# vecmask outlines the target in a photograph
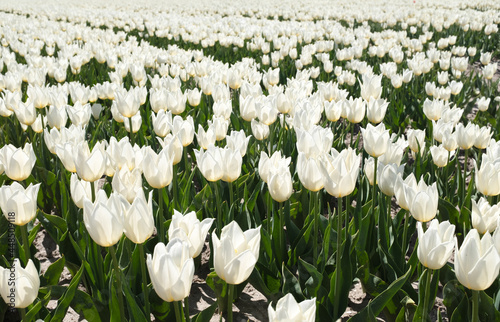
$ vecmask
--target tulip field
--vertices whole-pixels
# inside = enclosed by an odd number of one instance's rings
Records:
[[[500,69],[500,2],[479,0],[307,1],[98,1],[0,1],[0,245],[0,321],[69,321],[70,310],[81,321],[241,321],[244,315],[233,308],[250,299],[245,288],[261,293],[267,314],[256,321],[500,321]],[[213,300],[201,309],[191,297],[194,279],[209,289]],[[61,256],[41,266],[41,236],[54,245]],[[364,293],[365,303],[353,313],[350,293],[356,287]]]

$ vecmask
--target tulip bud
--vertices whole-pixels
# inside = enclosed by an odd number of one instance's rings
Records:
[[[40,284],[39,274],[32,260],[30,258],[25,268],[22,268],[21,264],[18,258],[13,260],[11,268],[6,268],[0,267],[0,293],[3,299],[6,304],[13,304],[13,307],[23,309],[29,306],[37,298]]]
[[[153,233],[155,228],[154,223],[152,197],[152,191],[150,191],[148,200],[146,200],[142,187],[137,190],[137,194],[133,200],[132,204],[126,201],[122,202],[124,213],[124,233],[131,241],[137,244],[143,244]]]
[[[90,182],[94,182],[102,177],[106,168],[106,152],[104,151],[104,147],[101,142],[96,143],[91,153],[87,141],[83,141],[76,146],[76,152],[73,160],[75,164],[76,170],[80,178],[86,181]]]
[[[197,162],[198,167],[206,180],[213,182],[222,179],[225,173],[223,164],[222,149],[211,144],[206,151],[202,149],[198,150],[194,150]]]
[[[79,180],[77,174],[73,173],[70,180],[70,191],[72,199],[78,208],[83,209],[84,200],[92,198],[91,188],[91,184],[88,182],[83,180]],[[94,188],[96,195],[98,190],[98,186],[94,184]]]
[[[40,183],[35,185],[31,184],[26,189],[17,182],[13,182],[10,186],[5,185],[0,188],[0,207],[5,217],[16,225],[23,226],[35,218],[37,210],[37,197],[40,186]],[[12,218],[11,214],[14,214],[14,218]]]
[[[31,143],[26,143],[23,149],[17,148],[10,144],[6,145],[0,149],[0,163],[3,165],[5,173],[9,178],[13,180],[20,181],[27,179],[30,175],[36,161],[36,157]]]
[[[143,173],[146,180],[150,186],[156,189],[160,189],[170,184],[172,180],[173,176],[173,166],[172,155],[169,153],[168,148],[164,148],[158,155],[150,147],[146,147],[144,152],[143,169]]]
[[[363,137],[363,145],[366,152],[375,158],[383,155],[386,151],[390,142],[389,130],[385,130],[385,124],[381,123],[375,127],[368,123],[366,129],[361,128],[362,133]]]

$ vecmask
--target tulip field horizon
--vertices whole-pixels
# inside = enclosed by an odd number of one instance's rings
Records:
[[[324,0],[273,1],[85,1],[0,1],[0,211],[0,322],[7,321],[313,321],[500,321],[500,33],[500,5],[499,1],[463,0],[328,1]],[[363,304],[354,303],[353,292],[363,295]]]

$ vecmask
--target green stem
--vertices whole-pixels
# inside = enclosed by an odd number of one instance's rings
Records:
[[[130,130],[129,134],[130,132],[130,140],[133,147],[134,144],[134,136],[132,124],[132,117],[130,117],[128,118]]]
[[[182,212],[184,210],[180,209],[178,201],[178,193],[177,188],[178,184],[178,180],[177,165],[173,165],[173,177],[172,184],[173,200],[174,198],[173,205],[174,209],[176,209]]]
[[[279,233],[280,251],[282,254],[282,261],[285,261],[286,253],[287,255],[286,248],[286,240],[283,233],[285,225],[284,213],[283,204],[282,202],[279,202],[278,214],[279,218],[280,226]]]
[[[319,219],[319,215],[318,198],[319,192],[311,192],[310,191],[311,195],[310,202],[313,204],[309,207],[312,209],[314,218],[314,224],[313,245],[313,265],[315,265],[317,261],[318,251],[318,241]]]
[[[165,236],[163,222],[164,222],[163,209],[163,202],[164,204],[163,197],[163,190],[166,188],[162,188],[158,189],[158,206],[157,221],[157,225],[159,238],[159,242],[164,242],[165,240]]]
[[[340,288],[340,265],[342,250],[341,240],[342,218],[342,198],[338,198],[337,201],[337,244],[336,263],[335,295],[334,314],[334,318],[337,318],[339,313]],[[347,226],[346,229],[347,231]]]
[[[21,321],[24,321],[22,322],[26,321],[26,309],[24,308],[19,308],[19,312],[21,317]]]
[[[30,255],[29,242],[28,237],[27,224],[20,226],[20,227],[23,244],[24,251],[25,255],[25,264],[26,266],[28,262],[31,257]]]
[[[431,277],[432,279],[433,270],[429,269],[428,270],[426,278],[425,293],[424,292],[423,318],[424,320],[428,320],[426,318],[429,314],[428,310],[429,310],[428,306],[429,302],[430,291]]]
[[[95,182],[90,182],[91,186],[91,192],[92,202],[95,202],[96,197],[95,192]]]
[[[461,196],[461,200],[462,204],[466,201],[464,199],[465,197],[465,192],[467,191],[466,186],[467,173],[468,163],[468,159],[469,149],[465,150],[464,168],[463,177],[463,184]]]
[[[234,200],[233,186],[232,182],[228,182],[229,188],[230,202],[229,207],[230,211],[232,206],[233,206]],[[231,222],[233,220],[231,210],[229,215],[232,217],[229,218],[229,222]]]
[[[145,311],[147,319],[148,320],[150,320],[150,305],[149,300],[148,287],[146,271],[146,267],[144,249],[144,244],[138,244],[140,255],[141,263],[142,283],[143,293],[144,291]]]
[[[179,305],[183,306],[181,301],[176,301],[172,303],[174,307],[176,319],[177,322],[182,322],[184,321],[183,312],[182,308],[179,308]]]
[[[472,322],[479,322],[479,291],[475,290],[472,290],[473,299],[472,304],[472,310],[473,308],[472,315]]]
[[[354,146],[353,145],[354,139],[354,133],[355,125],[354,123],[350,123],[351,131],[350,143],[350,147]]]
[[[223,220],[221,212],[221,206],[222,208],[221,202],[221,198],[219,186],[220,181],[215,181],[213,183],[216,196],[216,206],[215,204],[217,211],[217,230],[219,235],[221,234],[221,230],[223,225]]]
[[[119,301],[120,311],[120,320],[124,321],[126,319],[125,312],[122,290],[121,270],[119,266],[118,260],[116,256],[116,252],[115,251],[114,246],[109,246],[108,249],[112,257],[113,262],[114,266],[116,280],[117,284],[118,292],[117,296]]]
[[[409,223],[409,211],[407,210],[405,210],[405,218],[403,232],[403,252],[404,256],[406,256],[407,248],[407,234]]]
[[[186,297],[184,300],[184,302],[185,318],[186,322],[190,322],[189,304],[189,297]]]
[[[228,284],[228,299],[227,316],[227,320],[228,322],[232,322],[233,320],[232,304],[233,302],[232,300],[234,292],[234,285],[232,284]]]
[[[377,172],[378,162],[378,158],[374,158],[374,174],[373,181],[372,200],[372,219],[375,214],[375,203],[377,195]]]

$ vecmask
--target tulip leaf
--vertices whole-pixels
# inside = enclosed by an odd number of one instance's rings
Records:
[[[282,270],[283,282],[282,293],[284,294],[291,293],[298,301],[302,301],[306,298],[305,297],[300,286],[300,284],[295,275],[291,273],[287,267],[283,264]]]
[[[128,283],[125,280],[123,284],[122,282],[123,292],[125,295],[127,311],[129,312],[129,317],[131,321],[144,321],[147,319],[146,318],[141,310],[140,306],[138,305],[136,296],[133,295],[130,288]]]
[[[440,270],[433,270],[425,269],[421,276],[419,278],[419,283],[418,290],[419,288],[418,298],[419,302],[413,320],[416,321],[430,321],[430,311],[433,307],[436,296],[437,298],[437,294],[439,283],[439,276]],[[429,274],[433,274],[432,277],[432,281],[430,279],[429,294],[425,294],[427,279]],[[428,312],[424,312],[424,307],[426,301],[427,303]]]
[[[479,291],[479,317],[481,321],[500,321],[500,312],[494,307],[493,300],[485,291]]]
[[[387,287],[387,289],[382,292],[371,301],[366,307],[348,321],[366,321],[372,317],[377,316],[381,313],[384,308],[388,305],[396,294],[401,288],[404,284],[410,275],[410,269],[405,274],[396,280]]]
[[[455,310],[449,312],[452,312],[450,320],[450,322],[466,322],[470,321],[469,305],[468,297],[464,296],[460,302]]]
[[[28,241],[30,246],[32,245],[41,226],[41,223],[39,223],[33,227],[29,232]]]
[[[120,321],[120,314],[121,316],[119,303],[118,296],[122,296],[122,291],[117,290],[116,288],[115,277],[116,279],[115,272],[114,268],[111,272],[109,280],[109,286],[110,292],[109,296],[110,296],[108,305],[109,307],[110,317],[110,321]]]
[[[151,305],[151,312],[155,317],[155,321],[175,321],[174,308],[170,303],[165,301],[159,297],[155,291],[151,291],[149,298]]]
[[[49,289],[49,292],[40,300],[36,302],[26,314],[25,319],[25,321],[34,321],[36,318],[36,316],[42,308],[45,308],[51,298],[51,293]]]
[[[334,316],[334,319],[340,318],[347,307],[348,303],[349,295],[353,280],[353,272],[356,266],[354,257],[351,259],[351,253],[355,250],[350,247],[351,243],[351,239],[348,235],[348,237],[337,251],[341,251],[340,263],[335,263],[335,270],[333,274],[331,274],[330,281],[330,290],[328,295],[330,302],[333,306],[338,305],[337,311],[340,316]],[[340,274],[340,287],[338,290],[336,286],[337,278],[337,274]],[[339,294],[336,292],[339,291]]]
[[[439,214],[439,219],[442,221],[448,220],[453,224],[457,226],[460,226],[459,218],[460,218],[458,209],[445,199],[439,198],[438,204]]]
[[[49,266],[44,274],[41,279],[41,286],[50,285],[57,285],[58,283],[65,265],[65,259],[64,255]]]
[[[54,314],[52,317],[51,321],[62,321],[73,299],[79,283],[84,270],[82,265],[77,273],[72,279],[67,289],[64,293],[59,301]]]
[[[251,274],[248,281],[260,292],[270,301],[277,297],[281,284],[280,280],[272,275],[268,268],[266,272],[263,277],[260,271],[265,271],[266,267],[258,262],[255,267],[259,269],[254,269]]]
[[[215,302],[207,308],[206,308],[202,311],[193,317],[191,320],[197,322],[207,322],[211,321],[211,320],[214,315],[217,308],[217,302]]]
[[[306,297],[309,298],[317,297],[318,292],[322,284],[323,276],[316,268],[316,267],[306,262],[299,258],[298,263],[298,271],[299,279],[304,283],[301,283],[305,286],[306,292]]]

